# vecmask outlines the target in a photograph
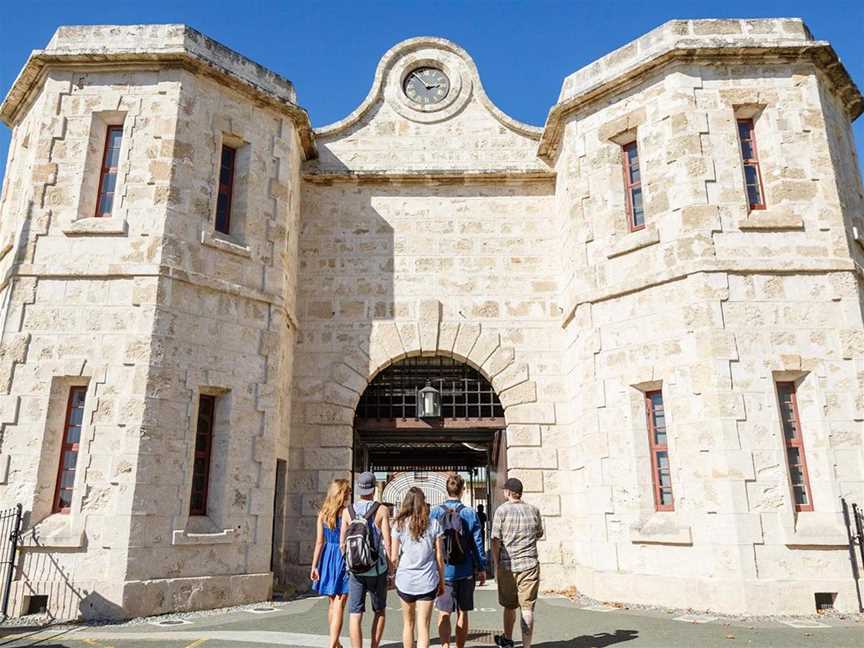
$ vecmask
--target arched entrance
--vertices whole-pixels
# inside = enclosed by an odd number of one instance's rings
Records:
[[[356,408],[354,422],[353,465],[354,474],[368,470],[374,472],[388,503],[397,504],[410,486],[420,486],[433,506],[439,502],[441,489],[434,486],[445,472],[453,470],[462,474],[466,481],[465,503],[471,505],[483,504],[490,517],[495,504],[497,476],[506,457],[504,410],[491,384],[479,371],[453,358],[440,356],[417,356],[403,359],[384,369],[369,383]],[[418,417],[418,393],[429,384],[440,393],[441,410],[439,418]]]

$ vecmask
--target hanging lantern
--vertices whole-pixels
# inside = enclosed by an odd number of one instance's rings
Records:
[[[418,418],[439,418],[441,415],[441,396],[439,391],[431,386],[431,382],[427,380],[426,386],[417,392],[417,414]]]

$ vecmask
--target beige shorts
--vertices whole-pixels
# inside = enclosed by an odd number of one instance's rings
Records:
[[[506,609],[520,608],[526,610],[532,610],[538,597],[540,577],[540,569],[539,565],[531,569],[514,573],[502,568],[498,570],[496,576],[498,591],[499,604]]]

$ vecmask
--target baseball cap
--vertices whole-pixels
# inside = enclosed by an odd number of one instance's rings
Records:
[[[357,479],[357,493],[361,496],[366,496],[374,493],[376,483],[374,474],[371,472],[362,472]]]
[[[512,492],[519,495],[523,494],[523,486],[522,482],[518,479],[514,478],[508,478],[505,482],[504,489]]]

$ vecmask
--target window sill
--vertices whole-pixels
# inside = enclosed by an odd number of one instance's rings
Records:
[[[775,208],[764,210],[754,210],[749,213],[748,216],[738,221],[738,229],[745,231],[804,230],[803,219],[787,210]]]
[[[636,544],[656,544],[689,546],[693,544],[691,526],[678,524],[676,512],[655,512],[647,518],[630,527],[630,542]]]
[[[846,530],[840,521],[840,513],[815,512],[797,512],[793,524],[784,524],[784,544],[788,546],[830,546],[834,547],[847,546],[849,542]]]
[[[34,526],[22,533],[21,538],[21,546],[28,548],[55,548],[68,549],[83,548],[85,543],[85,534],[83,529],[78,527],[71,514],[55,513],[44,519]]]
[[[238,541],[239,537],[235,529],[225,529],[215,532],[191,532],[186,529],[178,529],[173,531],[172,538],[172,545],[177,546],[194,546],[224,544],[230,544]]]
[[[251,258],[251,250],[249,246],[238,241],[226,235],[209,232],[202,232],[202,236],[201,241],[203,245],[217,249],[232,254],[246,258]]]
[[[607,254],[607,258],[611,259],[645,247],[659,243],[660,239],[659,233],[655,225],[651,223],[640,229],[626,234],[616,243],[612,245],[611,249]]]
[[[63,228],[62,232],[68,236],[85,235],[125,235],[128,229],[126,219],[119,217],[90,217],[77,219]]]

